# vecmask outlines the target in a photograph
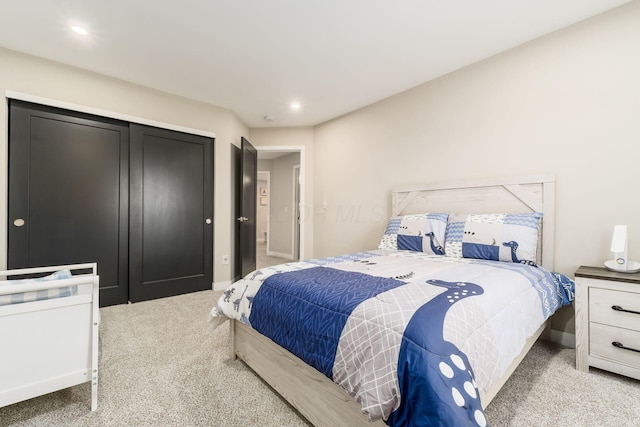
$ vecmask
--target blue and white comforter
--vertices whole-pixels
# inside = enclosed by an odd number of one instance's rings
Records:
[[[392,426],[424,424],[431,425],[487,425],[480,399],[520,353],[526,341],[550,315],[573,299],[573,282],[564,276],[528,265],[452,258],[407,251],[370,251],[339,257],[292,263],[257,270],[228,288],[211,312],[211,320],[218,325],[228,317],[237,319],[254,328],[331,378],[355,398],[372,421],[382,419]]]

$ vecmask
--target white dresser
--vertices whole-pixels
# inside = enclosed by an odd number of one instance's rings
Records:
[[[640,379],[640,273],[633,274],[617,273],[602,268],[581,266],[575,273],[576,291],[575,300],[576,322],[576,369],[587,372],[590,366],[595,367],[638,379]]]

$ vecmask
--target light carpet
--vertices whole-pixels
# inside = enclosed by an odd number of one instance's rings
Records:
[[[97,411],[90,412],[90,387],[88,383],[8,406],[0,409],[0,426],[309,426],[306,421],[240,361],[229,361],[228,346],[229,335],[227,324],[213,331],[207,321],[207,315],[220,293],[205,291],[180,296],[101,309],[99,401]],[[485,412],[492,426],[640,426],[640,382],[594,369],[588,374],[575,371],[575,350],[540,341],[536,344]]]

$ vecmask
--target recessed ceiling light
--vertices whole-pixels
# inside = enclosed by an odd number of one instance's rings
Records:
[[[293,102],[290,104],[290,108],[293,110],[299,110],[301,108],[301,104],[297,102]]]
[[[71,27],[73,31],[79,34],[83,35],[87,35],[88,33],[86,29],[80,26],[76,26],[78,25]]]

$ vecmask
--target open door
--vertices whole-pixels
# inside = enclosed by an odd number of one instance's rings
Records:
[[[239,226],[239,257],[241,265],[241,275],[242,277],[256,269],[256,221],[257,173],[257,150],[243,136],[241,139],[241,173],[239,177],[241,181],[240,190],[240,215],[237,219]]]
[[[240,240],[240,224],[237,220],[241,215],[241,164],[242,152],[240,148],[233,144],[231,144],[232,158],[232,166],[231,171],[233,189],[233,204],[234,208],[233,215],[233,259],[232,282],[235,282],[241,279],[241,263]]]

